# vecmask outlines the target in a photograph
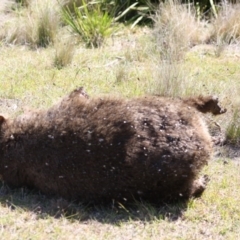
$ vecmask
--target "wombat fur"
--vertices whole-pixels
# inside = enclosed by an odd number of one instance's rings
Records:
[[[127,202],[138,200],[147,200],[151,202],[169,201],[188,198],[201,195],[205,188],[205,178],[199,178],[199,173],[211,158],[212,150],[212,141],[204,122],[195,107],[191,107],[182,100],[162,97],[150,96],[128,99],[108,97],[100,98],[89,98],[81,94],[81,90],[77,89],[57,104],[47,110],[34,111],[31,115],[21,115],[14,119],[6,119],[0,115],[1,136],[0,141],[0,174],[4,182],[13,187],[20,187],[24,186],[39,189],[42,193],[85,202],[101,203],[114,201]]]

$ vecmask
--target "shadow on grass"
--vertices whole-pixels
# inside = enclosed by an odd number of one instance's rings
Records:
[[[2,207],[7,207],[14,211],[29,211],[37,215],[38,219],[48,218],[50,216],[56,218],[60,218],[64,217],[70,221],[83,221],[95,220],[104,223],[117,225],[123,222],[132,221],[144,221],[149,222],[159,220],[175,221],[180,218],[187,207],[187,203],[183,202],[171,204],[162,204],[157,206],[146,202],[137,202],[130,204],[124,204],[116,202],[108,205],[90,205],[72,202],[59,198],[51,198],[41,194],[41,193],[23,188],[17,189],[12,189],[0,183],[0,203]]]

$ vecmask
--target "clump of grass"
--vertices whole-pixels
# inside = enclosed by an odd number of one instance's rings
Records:
[[[160,54],[161,60],[166,60],[170,62],[177,61],[183,59],[184,55],[189,48],[191,46],[201,42],[205,42],[203,31],[202,31],[204,23],[197,20],[196,11],[191,8],[191,5],[186,5],[180,4],[179,0],[170,0],[163,3],[161,3],[153,19],[154,21],[154,29],[153,33],[156,40],[157,47]]]
[[[3,42],[10,44],[25,44],[28,42],[29,38],[29,33],[25,20],[26,20],[25,17],[21,16],[16,16],[16,17],[9,19],[6,21],[4,26],[2,27],[0,37]]]
[[[240,4],[231,4],[225,1],[223,1],[215,20],[213,22],[213,26],[212,39],[218,44],[226,44],[235,43],[239,41],[240,39]]]
[[[167,62],[162,62],[160,63],[155,65],[153,71],[153,77],[155,80],[152,85],[151,84],[150,91],[151,93],[163,96],[172,97],[184,96],[187,92],[186,85],[187,74],[186,73],[181,67],[180,65],[176,63],[170,64]]]
[[[91,3],[87,3],[83,0],[82,1],[83,5],[77,8],[74,3],[74,13],[67,7],[62,7],[62,15],[65,23],[69,25],[72,31],[80,36],[80,37],[85,43],[87,47],[99,47],[103,44],[104,40],[108,37],[113,33],[115,29],[113,25],[114,25],[114,20],[107,12],[103,12],[101,8],[101,4],[97,2]]]
[[[42,47],[46,47],[53,42],[55,38],[59,28],[59,21],[60,21],[58,12],[55,7],[56,3],[52,2],[35,0],[29,3],[28,7],[20,9],[14,12],[12,17],[5,24],[1,37],[7,43],[22,44],[26,44],[32,46]]]
[[[36,14],[35,18],[35,22],[33,22],[33,42],[34,44],[35,42],[38,47],[46,47],[53,42],[56,36],[59,26],[59,16],[57,13],[56,8],[54,8],[53,1],[51,6],[47,1],[45,2],[43,1],[40,5],[38,1],[31,7],[33,7],[35,11],[33,12]]]
[[[119,65],[116,69],[116,83],[120,83],[125,81],[128,80],[130,79],[128,79],[129,77],[129,70],[126,65],[127,64],[123,64],[123,63]]]
[[[51,14],[51,13],[50,9],[46,9],[48,10],[42,12],[42,18],[39,19],[37,24],[37,28],[36,41],[37,46],[46,47],[51,43],[53,42],[56,32],[56,25],[54,22],[53,24],[54,18]]]
[[[165,96],[180,96],[185,94],[187,74],[182,70],[182,66],[179,64],[184,62],[184,58],[186,53],[192,45],[202,41],[200,35],[201,25],[190,5],[183,5],[177,0],[171,0],[160,4],[159,8],[154,17],[154,25],[153,34],[156,47],[156,51],[159,55],[156,60],[156,65],[153,71],[156,79],[150,91],[155,94],[159,94]]]
[[[240,143],[240,118],[239,109],[235,109],[233,113],[232,118],[228,125],[226,129],[226,141],[230,143],[235,145]]]
[[[75,50],[74,44],[72,41],[68,40],[67,41],[61,42],[56,42],[55,45],[55,51],[56,51],[54,59],[54,66],[59,69],[61,69],[66,66],[70,64],[72,61],[74,54],[74,48]]]

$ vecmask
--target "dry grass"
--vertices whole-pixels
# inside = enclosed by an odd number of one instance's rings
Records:
[[[153,30],[154,42],[156,45],[156,51],[160,55],[155,59],[157,67],[155,70],[155,83],[150,91],[155,94],[166,96],[184,96],[189,94],[189,89],[186,89],[186,85],[191,79],[186,79],[187,75],[185,71],[183,70],[182,65],[185,59],[186,54],[191,46],[205,42],[209,33],[207,28],[205,27],[206,22],[197,20],[196,12],[191,5],[183,5],[177,0],[171,0],[164,3],[161,3],[158,10],[153,18],[155,24]]]
[[[154,34],[156,39],[158,51],[160,52],[160,59],[166,60],[170,62],[177,61],[182,59],[189,48],[191,46],[202,43],[206,41],[205,36],[207,32],[204,28],[205,23],[203,20],[202,22],[198,21],[195,11],[191,5],[183,5],[177,0],[170,0],[163,3],[161,3],[158,10],[153,18],[154,22]]]
[[[60,22],[60,18],[57,1],[50,1],[50,2],[46,0],[42,1],[37,0],[33,0],[25,7],[21,7],[13,8],[13,7],[9,9],[9,19],[5,22],[0,34],[1,39],[6,43],[20,44],[24,44],[29,45],[32,47],[45,47],[50,44],[54,41],[58,31]],[[10,2],[8,6],[11,6]]]
[[[75,44],[73,39],[67,38],[65,39],[63,39],[56,41],[54,45],[56,53],[55,54],[53,65],[59,69],[60,69],[70,64],[72,61],[74,54],[75,48]]]
[[[240,4],[237,4],[233,5],[229,3],[224,1],[220,7],[219,12],[216,19],[213,22],[213,28],[212,39],[218,43],[216,44],[227,44],[239,42],[240,38]]]

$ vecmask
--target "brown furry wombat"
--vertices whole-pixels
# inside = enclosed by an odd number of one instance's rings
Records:
[[[159,97],[144,97],[127,100],[112,98],[92,98],[84,97],[76,90],[48,110],[33,112],[32,115],[20,116],[15,119],[7,119],[0,117],[1,132],[0,143],[0,173],[3,181],[14,188],[24,186],[36,188],[46,194],[59,196],[72,200],[100,203],[114,200],[121,201],[132,201],[136,199],[148,200],[154,202],[167,201],[200,195],[205,187],[203,179],[198,179],[199,172],[211,157],[212,149],[211,138],[206,127],[197,111],[181,100]]]

